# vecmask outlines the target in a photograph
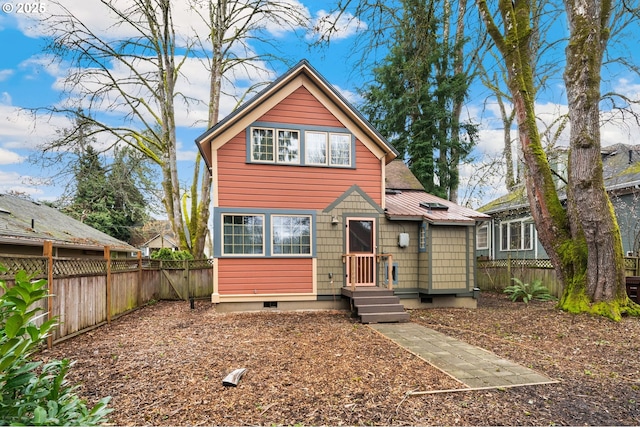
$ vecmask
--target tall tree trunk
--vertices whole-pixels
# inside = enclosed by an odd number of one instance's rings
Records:
[[[449,192],[449,200],[458,204],[459,176],[459,172],[460,154],[458,149],[461,136],[460,121],[464,100],[464,96],[458,96],[453,100],[451,137],[458,140],[452,146],[450,171],[451,169],[451,182]],[[462,75],[464,66],[463,57],[464,19],[466,14],[467,0],[459,0],[455,39],[454,66],[454,74],[458,76]]]
[[[563,207],[559,199],[537,127],[534,108],[535,90],[533,83],[532,54],[531,3],[526,0],[500,0],[499,7],[504,23],[504,36],[498,29],[491,16],[485,0],[476,0],[489,33],[504,58],[508,74],[508,85],[512,95],[525,166],[525,180],[527,195],[540,240],[555,267],[559,278],[565,287],[560,307],[571,312],[591,312],[618,320],[623,312],[640,316],[640,308],[627,298],[622,283],[624,277],[621,240],[612,209],[604,188],[599,138],[600,66],[604,50],[611,3],[606,0],[601,3],[590,0],[565,0],[571,26],[571,38],[567,52],[567,68],[565,74],[572,126],[568,189],[568,210]]]
[[[601,306],[603,310],[613,310],[612,316],[620,316],[615,301],[624,306],[626,302],[625,276],[621,237],[612,205],[603,184],[603,170],[601,156],[599,107],[602,58],[608,41],[612,3],[608,0],[600,1],[566,0],[565,5],[570,27],[570,40],[567,49],[567,64],[564,76],[567,94],[571,127],[569,161],[568,207],[572,235],[581,237],[587,253],[586,280],[577,280],[567,283],[569,290],[560,303],[567,309],[575,309],[574,305],[605,302],[614,302],[614,304]]]
[[[535,91],[532,68],[530,39],[531,35],[530,14],[530,6],[528,1],[519,1],[501,0],[499,6],[504,22],[504,36],[495,24],[487,6],[486,0],[477,0],[477,4],[490,35],[503,57],[507,68],[507,83],[511,93],[522,151],[525,163],[525,182],[531,213],[537,228],[539,239],[555,267],[560,281],[564,283],[567,277],[573,277],[573,267],[571,261],[563,258],[560,254],[561,248],[571,241],[566,213],[561,203],[556,190],[547,158],[541,143],[541,139],[536,124],[535,108]]]

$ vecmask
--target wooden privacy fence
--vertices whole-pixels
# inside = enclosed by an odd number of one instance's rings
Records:
[[[50,347],[53,343],[109,322],[114,318],[154,300],[169,299],[190,299],[210,297],[213,289],[213,260],[167,261],[150,261],[139,259],[112,259],[109,249],[105,248],[104,259],[97,258],[77,259],[52,257],[45,244],[44,256],[40,257],[14,256],[0,255],[0,264],[9,270],[0,277],[11,287],[16,271],[24,270],[35,278],[48,280],[50,297],[46,300],[41,301],[41,308],[51,317],[57,316],[59,324],[48,342]]]
[[[478,259],[477,264],[476,286],[483,290],[502,291],[508,286],[513,284],[512,278],[516,278],[520,280],[524,283],[530,283],[537,279],[541,280],[542,284],[547,287],[552,295],[559,297],[562,295],[563,289],[557,278],[555,270],[550,260],[540,259],[509,259],[487,260]],[[626,276],[640,276],[640,258],[636,257],[624,257]]]

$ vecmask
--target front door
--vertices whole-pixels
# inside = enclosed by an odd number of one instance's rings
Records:
[[[347,248],[347,279],[346,281],[348,286],[375,286],[375,222],[373,219],[353,218],[347,218],[346,246]]]

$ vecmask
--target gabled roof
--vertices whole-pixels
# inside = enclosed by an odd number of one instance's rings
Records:
[[[133,252],[138,251],[135,247],[114,238],[66,215],[53,208],[43,204],[12,195],[0,194],[0,243],[20,245],[39,246],[45,241],[52,241],[55,247],[67,247],[76,249],[102,250],[106,246],[110,246],[112,251],[120,251]]]
[[[242,127],[238,127],[240,121],[249,116],[256,113],[257,109],[278,99],[278,95],[282,96],[286,90],[304,85],[308,88],[313,85],[314,92],[321,94],[336,106],[344,116],[348,120],[364,135],[378,146],[383,152],[387,163],[394,159],[398,154],[396,150],[368,121],[364,116],[360,113],[327,81],[306,60],[302,60],[296,65],[239,108],[195,139],[196,143],[208,166],[212,167],[212,160],[210,156],[210,147],[214,139],[230,131],[232,136],[238,133]],[[343,123],[347,127],[347,123]]]
[[[603,166],[603,173],[605,188],[610,193],[638,192],[636,186],[640,186],[640,145],[615,144],[610,146],[603,147],[601,151]],[[492,201],[481,207],[479,211],[489,214],[496,214],[509,211],[530,210],[524,186],[520,185],[511,192]],[[559,188],[558,193],[561,200],[566,200],[566,193],[564,188]],[[562,161],[567,162],[565,157]]]
[[[143,247],[156,248],[177,248],[179,247],[174,238],[172,234],[164,233],[160,233],[162,234],[157,234],[152,238],[143,243],[140,247],[145,248]],[[154,243],[158,243],[159,241],[160,245],[154,245]]]
[[[386,205],[385,214],[390,220],[409,220],[420,221],[425,220],[433,224],[473,224],[478,221],[491,219],[488,215],[461,206],[448,200],[427,193],[424,188],[403,161],[395,160],[386,166],[386,190],[385,201]]]

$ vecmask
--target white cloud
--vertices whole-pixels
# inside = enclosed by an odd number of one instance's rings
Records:
[[[2,92],[0,95],[0,105],[11,105],[12,103],[12,99],[11,95],[7,92]]]
[[[34,180],[32,177],[15,172],[6,172],[0,170],[0,193],[14,192],[23,193],[33,196],[40,194],[43,194],[43,191],[38,185],[34,185]]]
[[[2,69],[4,70],[0,70],[0,82],[1,82],[6,80],[14,74],[14,70],[8,69]]]
[[[0,147],[0,165],[18,164],[26,160],[25,157],[13,151]]]
[[[33,115],[14,106],[0,104],[0,143],[1,147],[25,150],[34,149],[54,136],[56,130],[67,123],[66,118],[46,117],[37,118]]]
[[[360,105],[363,101],[363,98],[357,92],[346,89],[344,89],[337,85],[333,85],[336,90],[351,104],[354,106]]]

